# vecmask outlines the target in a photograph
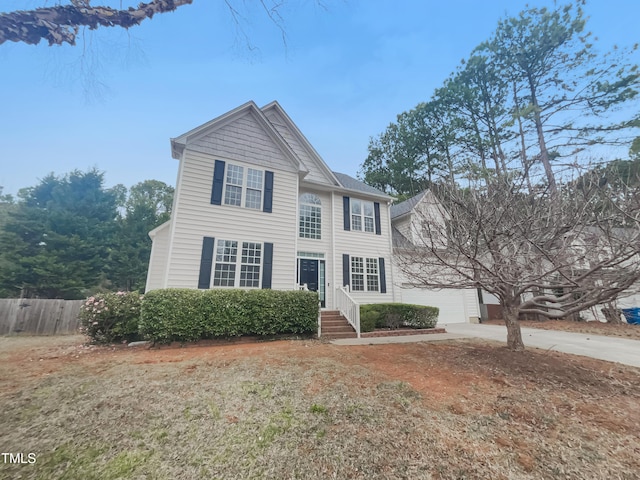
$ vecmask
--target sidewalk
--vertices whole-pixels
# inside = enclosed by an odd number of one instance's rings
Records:
[[[547,330],[528,328],[522,328],[522,336],[525,347],[533,347],[573,354],[640,367],[640,341],[614,337],[592,335],[551,330]],[[398,337],[387,337],[335,340],[331,342],[337,345],[358,345],[421,342],[448,340],[464,338],[478,338],[497,341],[506,343],[506,327],[498,325],[466,324],[437,324],[446,329],[447,333]]]

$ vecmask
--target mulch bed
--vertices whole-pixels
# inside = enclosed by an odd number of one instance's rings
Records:
[[[367,338],[372,337],[382,337],[399,336],[416,335],[431,334],[442,333],[446,333],[446,330],[443,328],[431,328],[429,329],[384,329],[376,330],[372,332],[367,332],[361,333],[361,337]]]

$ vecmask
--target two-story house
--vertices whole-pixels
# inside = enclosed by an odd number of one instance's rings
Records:
[[[146,290],[173,287],[192,288],[264,288],[291,290],[305,285],[311,290],[318,291],[322,307],[328,309],[336,308],[337,289],[349,284],[350,294],[358,303],[394,302],[390,206],[391,197],[347,175],[333,172],[276,101],[260,108],[253,102],[249,102],[171,140],[171,155],[179,161],[172,218],[149,233],[153,241]]]

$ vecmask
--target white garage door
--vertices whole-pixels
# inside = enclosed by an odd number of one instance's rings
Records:
[[[474,301],[474,296],[476,292],[474,290],[456,289],[430,290],[414,288],[397,288],[401,298],[401,303],[406,303],[431,306],[439,308],[439,312],[438,323],[442,324],[451,323],[469,323],[469,317],[478,316],[477,309],[477,301]]]

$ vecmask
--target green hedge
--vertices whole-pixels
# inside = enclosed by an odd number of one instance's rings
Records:
[[[372,331],[376,328],[387,328],[396,329],[401,327],[408,328],[434,328],[437,322],[439,311],[437,307],[426,306],[398,303],[384,303],[380,304],[368,304],[360,306],[360,323],[362,332],[367,332]]]
[[[144,300],[142,295],[137,292],[124,292],[120,291],[116,293],[109,292],[92,296],[86,299],[80,310],[79,317],[81,324],[80,331],[90,337],[93,344],[105,344],[117,342],[127,342],[139,339],[138,325],[140,314],[141,304]]]
[[[249,335],[309,334],[317,331],[318,305],[318,293],[301,291],[249,290],[232,289],[226,290],[161,289],[152,291],[146,294],[143,302],[140,323],[140,333],[146,338],[157,343],[168,343],[173,341],[188,342],[203,339]]]

